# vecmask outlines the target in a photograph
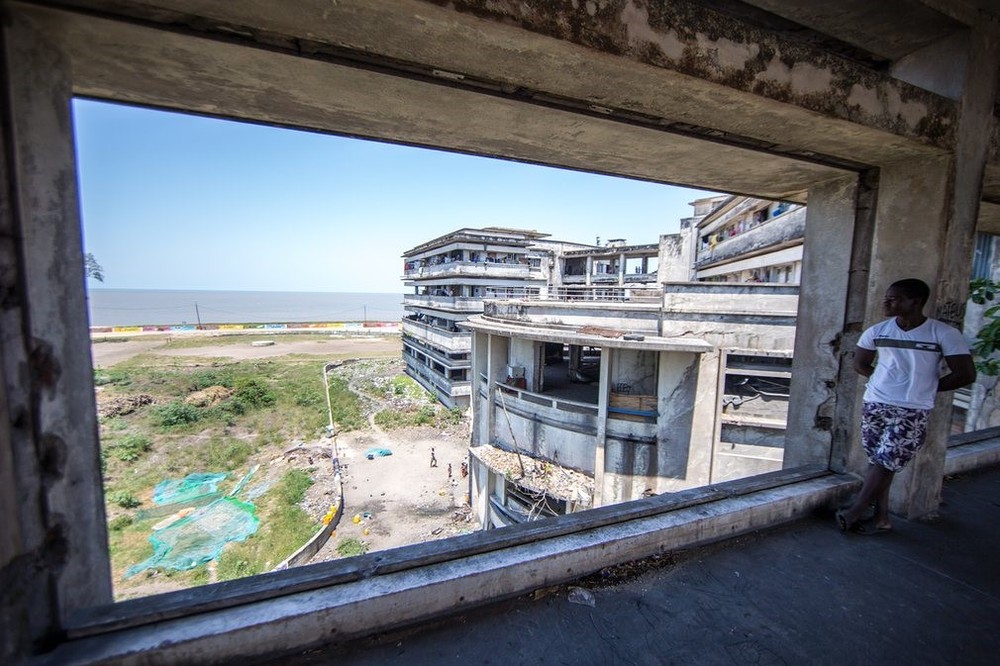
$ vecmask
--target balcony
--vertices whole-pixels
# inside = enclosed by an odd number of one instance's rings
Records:
[[[471,352],[471,335],[467,332],[453,332],[409,319],[403,319],[402,332],[416,340],[449,352]]]
[[[471,297],[430,295],[426,294],[404,294],[404,306],[420,307],[467,313],[479,313],[483,311],[483,299]]]
[[[456,261],[409,269],[404,272],[404,279],[418,279],[452,277],[467,277],[505,279],[543,279],[540,268],[534,268],[526,264],[516,263],[503,263]]]
[[[407,373],[413,376],[430,390],[435,390],[452,397],[465,396],[471,395],[471,384],[468,380],[460,381],[452,381],[423,364],[418,363],[411,356],[405,359]]]
[[[698,252],[694,268],[699,269],[715,264],[746,256],[763,253],[769,250],[788,246],[800,241],[804,238],[806,219],[806,208],[798,208],[763,223],[738,235],[720,241],[714,246],[704,246]]]

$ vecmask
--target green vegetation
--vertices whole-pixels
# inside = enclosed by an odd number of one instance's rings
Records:
[[[329,378],[329,383],[331,410],[334,422],[338,424],[340,430],[345,431],[360,429],[367,425],[362,409],[361,401],[356,394],[352,392],[343,378],[332,375]]]
[[[99,401],[110,401],[142,394],[152,396],[155,405],[144,405],[130,413],[100,419],[102,467],[109,518],[108,537],[117,598],[133,596],[143,584],[160,575],[184,587],[269,571],[313,536],[320,525],[318,516],[309,516],[301,505],[313,482],[311,469],[288,469],[277,479],[265,477],[267,463],[296,440],[310,441],[322,436],[328,421],[321,362],[335,359],[293,355],[235,362],[215,357],[168,357],[150,351],[94,373],[100,387]],[[154,486],[167,479],[178,479],[195,472],[229,472],[225,493],[258,462],[263,470],[249,482],[246,490],[261,489],[253,498],[261,529],[244,542],[229,544],[214,564],[183,572],[151,571],[123,581],[125,569],[153,554],[148,536],[165,515],[148,515]],[[372,401],[390,400],[417,406],[384,411],[375,417],[391,427],[448,424],[462,413],[437,406],[422,387],[404,374],[387,378],[387,370],[399,362],[397,358],[351,362],[349,372],[330,371],[328,380],[334,420],[340,430],[365,428]],[[167,349],[248,343],[246,335],[215,338],[180,339],[167,342]],[[233,391],[229,397],[203,407],[185,403],[189,395],[217,385]],[[342,557],[364,554],[368,546],[358,539],[344,539],[337,549]],[[326,333],[306,337],[328,340]]]
[[[165,405],[158,406],[153,408],[152,413],[155,420],[155,424],[164,428],[168,428],[193,423],[199,419],[199,414],[198,409],[179,400],[175,400]]]
[[[141,503],[139,499],[129,492],[121,491],[115,491],[108,494],[108,501],[120,507],[128,509],[139,507]]]
[[[218,576],[221,581],[268,571],[294,552],[313,536],[318,526],[298,504],[304,498],[306,491],[314,483],[308,473],[302,470],[293,469],[287,471],[271,493],[267,495],[260,512],[267,514],[267,520],[261,520],[261,530],[244,542],[230,545],[218,559]]]
[[[367,545],[363,542],[353,537],[349,538],[341,539],[336,548],[337,553],[343,557],[350,557],[364,555],[367,551]]]
[[[983,313],[984,324],[977,333],[972,348],[977,370],[984,375],[993,376],[1000,374],[1000,359],[993,358],[996,351],[1000,350],[1000,304],[989,306]],[[996,295],[1000,290],[1000,284],[984,278],[978,278],[970,282],[969,299],[977,305],[985,305],[994,301]]]
[[[117,385],[123,386],[131,383],[131,378],[128,372],[111,368],[113,369],[94,369],[94,386]]]
[[[128,434],[118,440],[114,440],[106,448],[109,453],[119,460],[126,462],[136,462],[141,456],[141,455],[150,451],[152,447],[150,440],[146,436],[135,434]]]
[[[374,424],[388,430],[405,427],[424,426],[443,427],[460,423],[463,417],[462,409],[446,409],[438,405],[424,405],[417,408],[408,410],[390,409],[381,410],[374,415]]]
[[[121,515],[109,521],[108,528],[113,531],[118,531],[133,524],[134,520],[130,515]]]

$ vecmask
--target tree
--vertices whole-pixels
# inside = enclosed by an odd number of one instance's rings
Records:
[[[100,282],[104,282],[104,269],[96,260],[92,253],[86,253],[85,258],[85,274],[87,278],[92,278]]]

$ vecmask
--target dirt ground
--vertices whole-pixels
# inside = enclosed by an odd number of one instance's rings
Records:
[[[350,354],[362,357],[401,350],[399,338],[394,336],[378,337],[334,337],[318,340],[314,338],[297,341],[294,336],[269,336],[257,334],[245,335],[246,343],[220,345],[212,343],[211,336],[205,335],[206,346],[195,346],[178,349],[162,349],[169,341],[168,337],[138,336],[119,341],[108,341],[91,344],[94,368],[106,368],[142,353],[153,352],[159,355],[179,357],[220,357],[241,360],[268,358],[290,354],[325,355],[332,356]],[[273,341],[273,346],[254,347],[251,343],[264,340]]]
[[[335,547],[345,539],[354,538],[364,543],[369,552],[453,536],[477,529],[466,503],[470,477],[462,476],[462,463],[467,461],[469,436],[467,420],[443,430],[423,426],[387,431],[373,425],[363,430],[336,434],[334,440],[342,466],[345,502],[344,515],[335,533],[312,562],[339,558]],[[296,340],[294,336],[247,336],[246,343],[215,344],[208,338],[205,345],[163,350],[167,339],[136,336],[127,340],[92,344],[93,366],[106,368],[141,353],[189,357],[221,357],[242,360],[273,357],[289,354],[361,358],[391,354],[401,349],[398,337],[307,339]],[[330,444],[329,438],[301,443],[303,452],[276,456],[270,463],[276,475],[286,466],[307,466],[331,472],[327,477],[317,473],[316,482],[306,495],[303,508],[318,519],[326,513],[336,494],[332,484],[332,468],[329,459],[311,456],[309,452]],[[366,451],[374,447],[388,449],[393,454],[366,459]],[[273,346],[253,346],[251,342],[263,339],[274,340]],[[430,467],[432,447],[438,466]]]

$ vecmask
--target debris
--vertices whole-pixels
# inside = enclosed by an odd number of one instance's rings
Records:
[[[222,386],[211,386],[205,389],[191,393],[184,400],[185,404],[200,407],[209,407],[220,403],[227,399],[233,394],[233,390]]]
[[[145,394],[139,394],[139,395],[114,398],[98,405],[98,416],[102,418],[126,415],[132,413],[141,406],[153,404],[154,400],[152,396]]]
[[[596,600],[593,594],[589,591],[580,587],[570,587],[568,596],[567,598],[570,603],[591,607],[592,608],[596,606]]]
[[[622,337],[625,333],[622,331],[610,328],[595,326],[586,326],[579,328],[577,332],[584,335],[591,335],[603,337],[614,338]]]

